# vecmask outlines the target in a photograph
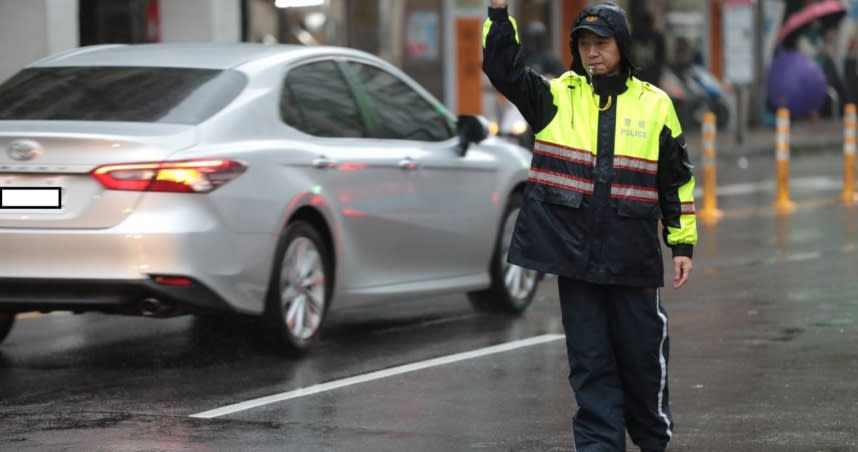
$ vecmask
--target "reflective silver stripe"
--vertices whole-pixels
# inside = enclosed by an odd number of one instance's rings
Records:
[[[534,145],[534,152],[555,157],[573,162],[586,164],[594,166],[596,159],[594,155],[588,151],[567,147],[561,146],[540,141],[536,141]]]
[[[638,200],[650,202],[658,202],[658,192],[654,189],[644,187],[640,187],[620,185],[612,185],[611,190],[611,196],[617,198],[622,198]]]
[[[670,420],[664,411],[664,395],[667,383],[667,360],[664,353],[664,345],[668,335],[667,317],[662,312],[660,304],[660,289],[656,287],[656,309],[658,316],[662,321],[663,325],[662,330],[662,336],[659,347],[659,361],[661,372],[660,384],[657,399],[657,407],[659,416],[663,419],[666,425],[666,433],[668,438],[672,438],[672,432],[670,426]]]
[[[696,206],[694,202],[690,202],[682,202],[681,205],[681,214],[688,214],[690,215],[695,214],[696,210]]]
[[[652,174],[656,174],[658,169],[658,162],[637,158],[615,155],[614,160],[614,167],[617,168],[625,169]]]
[[[529,173],[529,180],[536,182],[580,192],[587,194],[592,194],[594,187],[593,182],[583,179],[573,177],[568,175],[536,169],[531,169]]]

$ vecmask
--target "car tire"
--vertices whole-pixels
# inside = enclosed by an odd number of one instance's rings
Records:
[[[501,221],[498,237],[490,266],[491,285],[488,289],[469,293],[468,298],[475,310],[482,312],[487,312],[511,314],[521,314],[531,303],[542,276],[539,272],[514,265],[506,261],[516,220],[522,204],[522,197],[520,193],[513,193],[510,198]]]
[[[9,333],[14,323],[15,319],[15,314],[13,313],[0,312],[0,343],[2,343]]]
[[[303,355],[317,343],[325,319],[333,288],[333,268],[331,255],[321,235],[313,225],[304,221],[296,221],[288,225],[282,232],[275,255],[266,302],[265,310],[262,317],[263,326],[270,343],[276,347],[279,352],[291,356]]]

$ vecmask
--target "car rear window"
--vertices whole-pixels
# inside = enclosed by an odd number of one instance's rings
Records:
[[[0,120],[52,120],[121,121],[190,124],[197,124],[209,118],[233,100],[247,83],[245,76],[238,71],[188,68],[132,67],[42,67],[25,69],[0,85]]]

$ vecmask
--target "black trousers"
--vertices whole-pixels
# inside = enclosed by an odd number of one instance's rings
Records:
[[[661,305],[658,288],[648,288],[596,285],[559,276],[558,284],[570,371],[569,379],[579,408],[571,421],[577,452],[626,452],[626,429],[634,444],[643,449],[661,450],[665,448],[672,434],[673,425],[668,403],[667,371],[669,352],[669,341],[667,331],[667,314]]]

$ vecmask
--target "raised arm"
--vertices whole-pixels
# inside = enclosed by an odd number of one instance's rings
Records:
[[[484,25],[483,34],[483,71],[487,75],[493,86],[517,107],[534,132],[539,132],[549,123],[557,111],[548,82],[544,77],[521,64],[521,48],[515,19],[508,15],[507,0],[491,0],[491,5],[488,10],[489,16]]]

